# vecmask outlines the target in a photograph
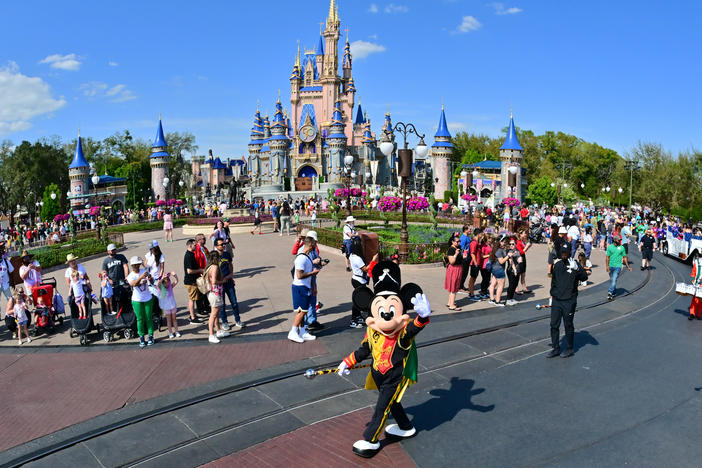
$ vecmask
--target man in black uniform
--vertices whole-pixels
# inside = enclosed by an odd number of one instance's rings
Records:
[[[558,251],[561,257],[554,262],[552,270],[552,282],[550,292],[552,300],[550,330],[553,349],[547,355],[548,359],[559,355],[564,358],[574,356],[574,328],[573,321],[577,302],[578,286],[579,282],[587,280],[588,273],[578,262],[570,258],[570,245],[566,243],[560,243]],[[563,318],[567,349],[560,355],[559,333],[561,320]]]
[[[653,252],[656,248],[656,241],[652,234],[652,229],[647,229],[641,239],[639,245],[639,249],[642,255],[642,261],[641,272],[645,269],[650,269]]]
[[[124,282],[129,273],[127,258],[122,254],[117,254],[115,244],[111,243],[107,248],[108,257],[104,259],[102,266],[102,270],[107,272],[107,275],[113,283],[114,297],[118,304],[122,304],[122,299],[129,299],[128,297],[123,298],[122,295],[123,288],[125,287]]]

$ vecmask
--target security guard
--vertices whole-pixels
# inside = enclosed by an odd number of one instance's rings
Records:
[[[588,272],[575,260],[570,258],[571,248],[568,243],[562,243],[559,247],[559,259],[554,262],[552,273],[552,280],[550,292],[552,300],[550,330],[553,349],[547,354],[547,358],[552,358],[560,355],[564,358],[574,356],[574,328],[573,321],[577,303],[578,286],[579,282],[588,280]],[[563,318],[567,348],[562,354],[560,353],[559,334],[561,320]]]

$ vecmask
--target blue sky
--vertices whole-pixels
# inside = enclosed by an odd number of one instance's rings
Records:
[[[702,1],[597,1],[579,2],[518,0],[499,3],[475,1],[384,1],[338,0],[341,29],[348,28],[355,51],[353,77],[360,97],[377,133],[387,107],[395,120],[410,121],[433,136],[443,101],[450,129],[498,135],[507,122],[513,105],[516,125],[536,131],[561,130],[625,153],[639,140],[659,142],[672,152],[702,147],[698,121],[700,102]],[[311,49],[318,39],[319,23],[327,17],[329,0],[246,2],[138,1],[107,2],[29,1],[3,3],[0,57],[0,138],[16,142],[58,134],[64,141],[75,137],[79,125],[83,135],[101,138],[128,128],[135,136],[153,139],[159,112],[163,113],[164,130],[194,132],[202,155],[210,148],[223,157],[239,157],[245,152],[257,100],[271,115],[279,88],[285,105],[289,105],[289,77],[298,42]]]

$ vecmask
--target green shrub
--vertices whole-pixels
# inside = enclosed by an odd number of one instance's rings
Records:
[[[69,243],[57,244],[36,249],[30,251],[43,268],[47,268],[65,263],[66,257],[69,253],[73,253],[76,257],[81,258],[100,253],[105,253],[108,245],[111,241],[100,241],[95,238],[83,239],[75,241],[73,244]]]
[[[163,229],[163,221],[151,221],[149,222],[137,223],[117,225],[118,226],[112,226],[107,229],[108,232],[119,232],[124,233],[129,232],[150,231]],[[180,218],[173,220],[174,227],[182,226],[188,222],[188,218]]]

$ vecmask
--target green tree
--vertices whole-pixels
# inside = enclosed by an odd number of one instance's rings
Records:
[[[551,186],[552,180],[547,177],[541,177],[528,186],[528,197],[531,202],[539,205],[546,204],[550,206],[554,205],[558,199],[558,194],[556,188]]]
[[[57,184],[51,183],[44,188],[42,199],[43,204],[41,207],[41,212],[40,216],[43,221],[47,222],[51,222],[56,215],[61,213],[60,203],[61,193]],[[51,194],[55,194],[55,199],[52,199]]]

